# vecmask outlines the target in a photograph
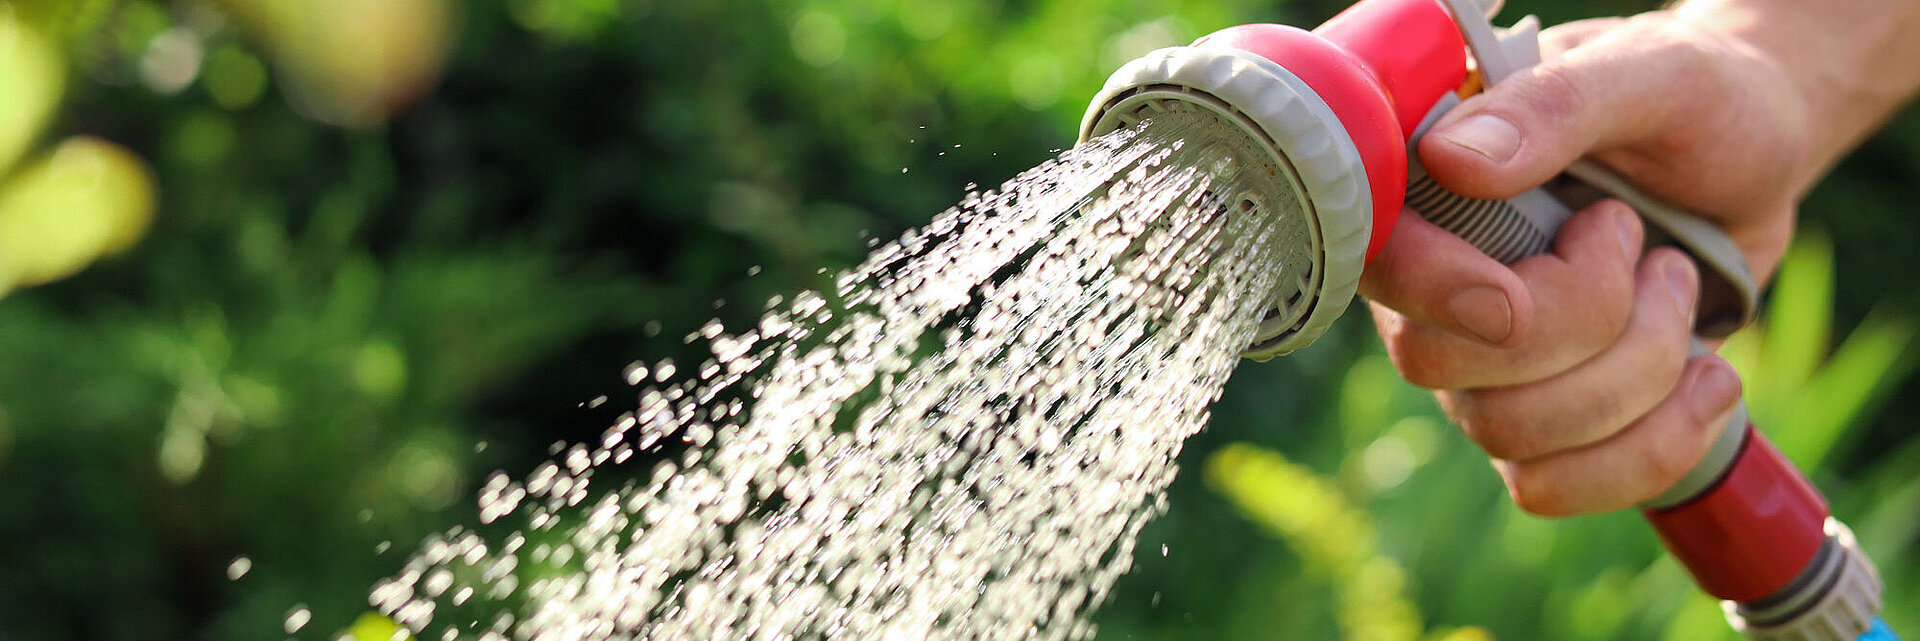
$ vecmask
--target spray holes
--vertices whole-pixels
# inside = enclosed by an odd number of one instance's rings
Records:
[[[1311,271],[1304,271],[1299,274],[1296,285],[1295,296],[1288,301],[1290,305],[1296,303],[1300,296],[1313,288],[1312,275]]]

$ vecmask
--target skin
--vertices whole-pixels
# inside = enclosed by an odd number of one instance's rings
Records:
[[[1826,3],[1786,0],[1708,0],[1635,16],[1574,22],[1542,32],[1543,63],[1465,101],[1423,138],[1417,152],[1436,181],[1459,195],[1503,199],[1540,184],[1583,155],[1605,164],[1653,195],[1707,217],[1735,240],[1756,277],[1769,278],[1791,239],[1797,204],[1821,175],[1920,89],[1920,10],[1920,1],[1884,0]],[[1686,356],[1699,276],[1693,263],[1673,248],[1641,251],[1644,227],[1623,203],[1605,201],[1578,213],[1563,227],[1553,252],[1502,265],[1409,210],[1360,283],[1392,359],[1406,380],[1433,390],[1448,414],[1492,459],[1516,504],[1535,515],[1559,516],[1624,509],[1659,494],[1702,458],[1739,397],[1740,383],[1732,367],[1716,355]]]

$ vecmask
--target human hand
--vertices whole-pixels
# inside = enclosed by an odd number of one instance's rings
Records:
[[[1608,200],[1577,214],[1562,228],[1554,251],[1504,266],[1411,212],[1403,212],[1396,232],[1363,276],[1360,290],[1372,300],[1376,322],[1396,366],[1409,381],[1434,389],[1446,412],[1492,457],[1516,504],[1533,513],[1556,516],[1623,508],[1658,495],[1700,460],[1729,418],[1741,386],[1731,367],[1715,355],[1687,356],[1699,277],[1691,261],[1674,249],[1640,250],[1645,229],[1628,207]],[[1439,122],[1419,145],[1423,164],[1438,183],[1463,196],[1504,199],[1539,184],[1584,155],[1607,165],[1644,190],[1717,223],[1734,241],[1757,276],[1770,275],[1791,236],[1795,204],[1824,167],[1806,93],[1779,61],[1699,18],[1658,11],[1626,19],[1587,20],[1551,29],[1541,35],[1546,61],[1465,102]]]

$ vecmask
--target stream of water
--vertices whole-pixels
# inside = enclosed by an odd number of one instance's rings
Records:
[[[1282,273],[1273,229],[1299,205],[1234,159],[1257,153],[1207,115],[1174,113],[1078,146],[986,193],[975,194],[836,277],[834,288],[774,300],[756,326],[729,329],[713,322],[699,332],[713,353],[706,362],[636,364],[626,373],[639,402],[600,442],[575,444],[522,480],[493,475],[479,496],[483,521],[514,525],[504,537],[461,526],[425,541],[400,572],[372,588],[372,605],[422,639],[1081,639],[1093,635],[1092,614],[1132,562],[1137,532],[1161,511],[1182,443],[1203,426]],[[656,465],[641,481],[595,484],[596,473],[644,462]]]

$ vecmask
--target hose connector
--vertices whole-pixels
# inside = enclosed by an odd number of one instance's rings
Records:
[[[1817,561],[1788,589],[1769,599],[1747,603],[1724,601],[1722,605],[1731,626],[1755,641],[1853,641],[1870,631],[1882,604],[1883,584],[1874,566],[1859,548],[1852,532],[1837,519],[1828,518],[1825,523],[1826,538]]]

